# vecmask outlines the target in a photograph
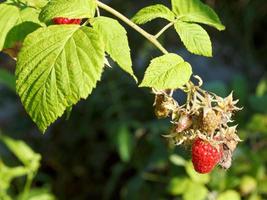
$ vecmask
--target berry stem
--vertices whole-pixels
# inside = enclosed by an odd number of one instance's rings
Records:
[[[163,54],[167,54],[168,52],[159,42],[156,37],[150,34],[136,24],[119,12],[105,4],[99,1],[96,1],[99,8],[103,8],[101,9],[105,10],[118,18],[127,24],[142,35],[158,48]]]

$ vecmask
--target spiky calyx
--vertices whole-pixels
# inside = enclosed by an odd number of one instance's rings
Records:
[[[180,107],[173,97],[165,94],[163,90],[162,94],[157,90],[156,96],[162,95],[160,100],[156,99],[155,103],[157,113],[159,110],[164,111],[165,115],[161,115],[161,117],[171,117],[172,128],[171,129],[170,134],[164,136],[173,141],[177,145],[191,145],[198,138],[200,138],[214,147],[220,147],[222,155],[220,160],[218,162],[223,168],[228,169],[231,165],[232,155],[238,143],[241,141],[236,133],[236,126],[229,127],[229,123],[233,123],[232,117],[234,113],[240,110],[236,105],[239,100],[233,100],[233,94],[231,93],[228,97],[224,98],[220,97],[213,93],[201,89],[201,79],[199,85],[195,85],[191,82],[186,85],[182,90],[187,93],[187,101],[182,105]]]

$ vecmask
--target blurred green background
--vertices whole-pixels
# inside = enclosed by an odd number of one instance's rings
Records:
[[[42,156],[40,167],[37,175],[33,181],[31,193],[42,191],[52,194],[59,200],[119,199],[134,200],[163,200],[167,199],[202,200],[267,200],[267,76],[266,72],[267,64],[267,17],[267,0],[206,0],[205,2],[214,8],[227,28],[223,33],[206,26],[213,43],[213,58],[206,58],[188,53],[177,36],[174,30],[170,29],[160,40],[168,50],[179,54],[192,65],[195,74],[199,75],[203,78],[205,88],[220,95],[225,96],[233,90],[235,98],[239,98],[243,110],[235,116],[238,126],[238,133],[242,140],[234,154],[232,167],[227,172],[217,167],[210,175],[199,175],[194,172],[190,160],[190,149],[173,146],[162,137],[169,129],[169,120],[156,120],[153,111],[153,96],[148,89],[138,88],[132,79],[113,64],[113,69],[107,68],[104,73],[101,81],[88,99],[80,102],[73,109],[69,118],[65,115],[60,119],[43,135],[39,132],[23,108],[18,97],[14,91],[14,75],[15,62],[3,54],[0,54],[0,127],[1,131],[0,158],[0,177],[8,182],[8,193],[13,197],[18,195],[23,189],[26,180],[25,176],[12,179],[9,172],[3,173],[3,163],[11,168],[22,164],[32,170],[32,163],[23,162],[25,150],[21,151],[18,144],[11,145],[2,139],[3,135],[18,140],[22,140],[30,146],[37,154],[31,153],[31,159],[39,160],[38,154]],[[135,72],[140,80],[150,60],[161,53],[139,35],[126,26],[128,32]],[[170,4],[170,1],[159,1],[145,0],[141,1],[119,0],[104,1],[129,17],[133,16],[141,7],[157,3]],[[143,27],[150,33],[156,33],[167,23],[163,20],[157,20]],[[51,195],[45,195],[34,200],[46,200],[55,199]],[[180,100],[180,92],[174,95]],[[0,193],[3,186],[0,179]]]

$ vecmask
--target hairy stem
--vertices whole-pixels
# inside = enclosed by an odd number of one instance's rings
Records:
[[[155,36],[155,38],[157,38],[161,36],[167,29],[173,26],[174,22],[171,22],[169,23],[158,32]]]
[[[114,9],[103,3],[99,1],[97,1],[97,3],[98,7],[103,9],[115,16],[127,24],[138,32],[142,35],[158,48],[162,53],[167,54],[168,52],[159,42],[156,37],[150,34],[137,25],[129,19]]]

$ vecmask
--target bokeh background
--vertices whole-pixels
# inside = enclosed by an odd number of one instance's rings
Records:
[[[173,29],[168,30],[164,36],[160,37],[160,42],[169,50],[179,54],[192,65],[194,73],[202,77],[205,88],[222,96],[226,96],[234,90],[234,97],[240,99],[239,106],[243,107],[242,111],[235,116],[238,127],[238,133],[242,140],[234,154],[232,167],[227,172],[217,167],[210,175],[200,176],[193,171],[190,161],[190,150],[183,147],[171,145],[161,136],[169,131],[169,120],[157,120],[153,113],[153,96],[148,89],[138,88],[134,81],[114,64],[112,69],[106,68],[101,81],[88,99],[80,102],[73,109],[69,118],[65,115],[52,125],[44,135],[40,133],[23,108],[14,90],[14,76],[15,62],[4,54],[0,52],[0,128],[3,135],[26,142],[33,150],[42,156],[40,168],[32,186],[34,188],[50,188],[51,192],[60,200],[118,199],[135,200],[181,199],[190,200],[237,200],[241,199],[250,200],[267,200],[267,78],[266,74],[267,62],[267,0],[206,0],[205,2],[215,9],[227,29],[221,33],[212,28],[205,27],[213,42],[213,57],[209,58],[193,55],[187,52]],[[159,51],[137,33],[126,26],[131,46],[134,70],[140,81],[150,60],[154,57],[160,55]],[[127,0],[104,1],[129,17],[133,16],[138,10],[145,6],[157,3],[170,5],[170,1],[150,0],[137,1]],[[2,142],[0,148],[1,159],[11,166],[19,164],[16,158]],[[13,179],[8,192],[13,196],[19,193],[25,181],[24,177]],[[160,19],[143,26],[149,33],[156,33],[167,23]],[[182,99],[177,92],[176,97]]]

